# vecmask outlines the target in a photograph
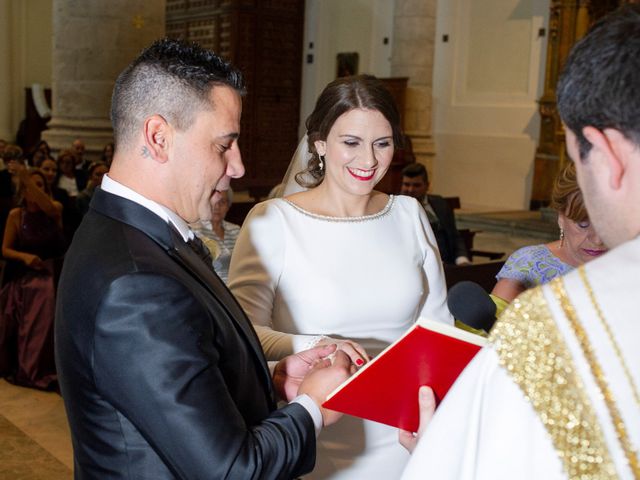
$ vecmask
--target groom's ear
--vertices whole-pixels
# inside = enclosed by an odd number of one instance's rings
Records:
[[[318,140],[314,142],[314,144],[316,151],[320,156],[324,156],[326,152],[326,142],[321,140]]]

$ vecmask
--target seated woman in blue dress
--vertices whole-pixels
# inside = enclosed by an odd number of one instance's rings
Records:
[[[509,302],[527,289],[543,284],[606,252],[606,248],[590,223],[580,190],[577,183],[575,167],[573,162],[568,162],[555,180],[550,206],[558,212],[558,223],[560,230],[560,239],[549,243],[524,247],[516,251],[509,257],[496,277],[498,280],[491,294]]]
[[[0,374],[16,384],[43,389],[56,388],[56,376],[53,343],[53,325],[55,305],[55,264],[64,251],[64,240],[62,226],[62,205],[51,198],[44,175],[38,170],[28,172],[24,166],[18,174],[21,206],[11,210],[7,219],[2,246],[2,256],[18,265],[13,277],[0,291]]]

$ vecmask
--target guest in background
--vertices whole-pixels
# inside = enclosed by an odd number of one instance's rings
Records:
[[[229,276],[230,289],[254,324],[268,359],[275,360],[317,344],[337,342],[357,366],[367,359],[362,347],[374,355],[402,335],[421,315],[438,321],[454,323],[446,305],[446,284],[436,242],[423,209],[413,197],[386,195],[374,189],[390,166],[396,146],[402,143],[399,113],[393,99],[382,83],[373,76],[362,75],[337,79],[324,89],[306,122],[308,145],[299,148],[291,163],[302,168],[289,168],[283,191],[292,191],[288,184],[297,182],[303,191],[261,203],[254,207],[245,221],[233,254]],[[319,435],[316,468],[307,478],[397,478],[408,457],[397,442],[397,429],[385,425],[352,417],[346,417]]]
[[[45,140],[40,140],[32,149],[28,156],[29,165],[38,168],[44,159],[51,157],[51,152],[50,148],[48,144]]]
[[[233,249],[240,231],[240,226],[224,220],[232,202],[233,191],[229,188],[228,190],[222,192],[219,199],[212,197],[210,201],[211,211],[211,221],[203,220],[191,226],[195,234],[199,236],[212,253],[213,265],[216,272],[226,284],[228,281],[229,266]]]
[[[49,145],[47,141],[45,140],[40,140],[36,146],[35,149],[41,151],[45,153],[47,157],[51,157],[51,150]]]
[[[67,191],[57,186],[58,174],[58,165],[55,160],[49,157],[42,162],[40,169],[45,176],[48,187],[52,194],[52,198],[62,204],[63,208],[62,216],[63,230],[65,235],[66,245],[69,245],[76,229],[79,224],[81,217],[78,212],[75,199],[69,196]]]
[[[541,285],[605,253],[607,249],[589,221],[582,194],[577,183],[575,164],[569,161],[556,177],[551,200],[551,207],[558,212],[558,223],[560,230],[560,239],[549,243],[524,247],[514,252],[507,260],[497,275],[497,283],[491,293],[509,303],[522,292],[537,285]]]
[[[88,169],[88,181],[87,186],[83,191],[79,193],[76,199],[76,205],[79,215],[82,216],[87,212],[96,187],[100,186],[104,175],[108,172],[108,168],[106,164],[101,162],[93,162]]]
[[[24,164],[24,156],[22,148],[17,145],[13,144],[6,144],[2,150],[2,158],[4,169],[8,171],[7,173],[14,174],[18,171],[16,169],[12,169],[12,165],[17,167],[20,164]]]
[[[39,150],[33,150],[27,157],[27,162],[30,167],[35,167],[39,164],[41,164],[44,159],[48,157],[47,156],[43,151]]]
[[[51,198],[44,174],[38,170],[29,171],[23,166],[18,168],[16,175],[19,181],[19,195],[22,199],[20,207],[12,209],[7,219],[2,246],[2,254],[4,258],[18,262],[21,268],[14,272],[13,279],[6,284],[0,292],[0,371],[11,381],[20,385],[43,389],[55,388],[56,384],[53,344],[53,325],[55,306],[55,281],[56,261],[64,252],[64,243],[61,220],[62,205]]]
[[[109,168],[112,162],[114,151],[114,144],[111,142],[105,145],[102,152],[101,157],[101,161]]]
[[[87,172],[89,166],[89,162],[84,156],[86,149],[84,141],[78,138],[73,141],[71,150],[75,156],[75,169],[80,171]]]
[[[438,195],[427,195],[430,185],[426,168],[422,164],[415,163],[405,166],[402,172],[402,181],[401,194],[410,196],[417,199],[422,205],[427,214],[431,226],[436,238],[443,263],[455,265],[464,265],[470,263],[469,254],[464,242],[457,229],[454,212],[444,198]]]
[[[76,198],[69,195],[68,191],[58,186],[60,177],[58,167],[58,163],[50,157],[42,162],[39,168],[45,176],[48,187],[53,199],[59,202],[63,206],[62,219],[65,241],[68,247],[76,230],[80,222],[81,218],[76,205]]]
[[[45,177],[48,189],[51,193],[53,198],[59,202],[65,207],[69,196],[67,191],[57,186],[58,172],[58,164],[53,158],[49,157],[43,160],[37,167],[41,170]]]
[[[84,189],[86,185],[85,176],[75,168],[76,157],[73,151],[69,150],[64,150],[59,153],[57,161],[58,163],[58,178],[56,184],[56,186],[67,191],[68,195],[71,197],[77,197],[78,193]]]
[[[11,209],[17,206],[17,202],[16,193],[18,189],[18,181],[16,174],[19,168],[24,165],[23,151],[19,146],[11,144],[5,144],[2,150],[2,168],[0,170],[0,234],[3,234],[7,217]]]

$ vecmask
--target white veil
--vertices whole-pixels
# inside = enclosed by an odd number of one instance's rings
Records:
[[[309,152],[307,135],[305,134],[301,140],[292,158],[281,183],[273,189],[270,197],[275,198],[284,197],[298,192],[307,190],[307,188],[298,184],[295,179],[296,175],[306,169],[311,156]]]

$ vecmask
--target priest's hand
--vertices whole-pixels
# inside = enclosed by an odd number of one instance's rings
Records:
[[[399,442],[404,447],[411,453],[412,453],[419,440],[426,429],[434,413],[436,404],[433,390],[427,386],[422,386],[419,390],[419,410],[420,418],[419,427],[417,432],[411,432],[404,430],[399,430]]]

